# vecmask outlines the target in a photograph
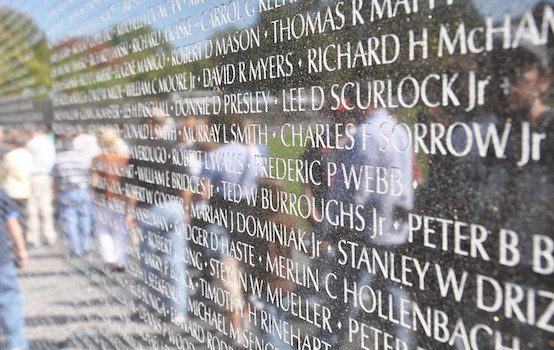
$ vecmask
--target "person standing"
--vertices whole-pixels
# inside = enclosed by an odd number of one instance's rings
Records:
[[[152,240],[141,240],[139,246],[141,256],[140,263],[145,276],[156,276],[165,285],[171,286],[169,290],[169,295],[147,284],[145,286],[150,293],[154,294],[169,305],[170,313],[162,316],[167,319],[169,317],[174,324],[181,325],[188,317],[188,311],[189,289],[185,283],[189,276],[185,259],[189,243],[181,233],[187,218],[184,207],[186,191],[176,188],[163,188],[150,181],[145,181],[137,176],[123,179],[125,185],[131,189],[137,186],[142,187],[149,191],[159,191],[162,195],[157,203],[151,203],[137,193],[130,191],[126,192],[127,200],[127,213],[124,218],[128,229],[133,230],[137,227],[144,236],[153,235],[164,238],[173,247],[171,252],[163,251],[157,248]],[[137,141],[131,145],[131,150],[140,147],[155,147],[165,150],[168,154],[179,147],[174,121],[163,109],[153,108],[149,111],[150,117],[144,121],[152,131],[151,139]],[[184,170],[168,158],[156,164],[131,154],[128,162],[134,169],[143,171],[156,167],[174,173],[180,173]],[[154,268],[149,262],[154,259],[166,262],[170,273],[164,273]],[[158,226],[151,220],[144,220],[144,214],[138,215],[146,212],[148,217],[160,219],[169,223],[167,227]],[[152,311],[151,305],[146,304],[147,308]]]
[[[28,200],[31,194],[31,186],[30,181],[33,164],[33,155],[24,147],[27,140],[26,134],[20,130],[13,129],[8,134],[8,141],[12,144],[13,148],[5,154],[0,165],[0,187],[4,189],[10,198],[15,204],[19,211],[22,215],[21,222],[25,233],[27,230],[26,209]]]
[[[92,228],[92,207],[89,192],[90,161],[80,152],[73,149],[71,140],[73,135],[65,132],[62,136],[62,142],[64,150],[58,153],[52,172],[57,192],[57,206],[62,229],[68,238],[70,251],[71,256],[80,256],[86,253],[90,250],[90,240]]]
[[[122,176],[109,171],[106,169],[118,169],[122,171],[128,163],[128,155],[123,152],[119,146],[123,141],[115,130],[110,128],[105,128],[97,131],[97,137],[102,148],[102,153],[94,158],[92,162],[91,183],[96,195],[100,195],[108,201],[116,201],[126,202],[125,195],[113,192],[99,185],[103,182],[107,182],[108,187],[116,188],[123,183]],[[107,205],[94,205],[94,230],[95,234],[98,238],[100,249],[103,259],[115,270],[123,270],[127,260],[126,245],[128,241],[128,236],[124,221],[125,212],[122,213]]]
[[[31,139],[27,142],[26,147],[33,157],[33,163],[30,180],[31,192],[27,206],[28,218],[28,227],[27,242],[33,246],[40,246],[40,234],[42,233],[48,245],[53,245],[57,237],[53,222],[53,195],[52,178],[50,174],[55,162],[56,153],[54,144],[50,138],[44,134],[44,125],[35,124],[31,129]]]
[[[25,267],[28,262],[28,255],[26,250],[23,232],[18,220],[20,214],[15,205],[10,199],[5,191],[0,189],[0,215],[1,219],[0,226],[0,325],[4,338],[5,344],[0,344],[0,347],[10,349],[28,349],[28,344],[24,336],[24,315],[21,294],[17,282],[15,269],[15,265],[21,268]],[[15,249],[16,255],[15,264],[11,252],[12,242]]]
[[[81,152],[86,158],[89,163],[91,163],[94,157],[98,156],[101,152],[100,146],[97,139],[96,135],[86,132],[81,126],[77,126],[76,135],[72,141],[72,149]]]
[[[205,160],[200,175],[203,180],[205,190],[211,188],[215,189],[211,197],[208,191],[204,191],[204,198],[208,202],[201,210],[208,211],[212,208],[245,215],[246,217],[258,214],[248,202],[247,198],[248,194],[257,191],[258,174],[262,173],[263,165],[255,162],[261,155],[260,150],[256,144],[245,144],[239,141],[231,131],[234,126],[244,127],[244,121],[235,115],[226,115],[210,120],[213,125],[223,125],[226,135],[220,135],[219,145],[205,155]],[[226,242],[222,245],[228,246],[239,243],[249,242],[249,238],[245,233],[231,232],[228,228],[218,224],[210,223],[207,227],[208,232],[216,232],[220,242]],[[240,304],[245,300],[238,280],[216,280],[218,287],[228,292],[232,298]],[[220,251],[217,257],[222,264],[236,270],[246,271],[248,264],[238,260],[232,256]],[[227,316],[235,329],[247,329],[247,322],[241,315],[246,311],[240,307],[233,310],[227,310]],[[241,189],[235,193],[233,202],[225,197],[225,184],[232,184]],[[240,346],[243,339],[239,338],[236,345]],[[225,166],[218,166],[225,163],[233,165]]]
[[[386,291],[397,298],[409,299],[405,291],[360,269],[354,268],[347,264],[339,264],[340,255],[338,247],[342,241],[351,242],[357,246],[392,252],[399,251],[402,245],[408,241],[408,229],[407,214],[413,207],[413,156],[411,151],[399,152],[390,147],[386,147],[385,141],[379,134],[393,135],[392,131],[397,121],[396,117],[390,114],[388,110],[368,108],[369,109],[354,112],[345,110],[340,118],[344,125],[355,123],[357,128],[351,130],[354,147],[347,147],[351,141],[346,132],[343,137],[338,138],[337,147],[332,153],[330,160],[343,169],[330,178],[326,200],[341,203],[343,208],[359,208],[359,213],[363,220],[353,221],[344,220],[343,224],[333,225],[326,221],[322,247],[327,249],[327,261],[319,264],[333,266],[333,276],[337,277],[330,283],[329,288],[334,295],[345,295],[345,290],[352,289],[354,285],[368,285]],[[356,318],[360,309],[356,307],[347,307],[341,303],[323,296],[319,303],[323,305],[329,305],[330,312],[338,326],[331,332],[322,328],[317,331],[317,337],[335,349],[341,348],[347,337],[347,326],[349,318]],[[379,176],[379,169],[390,169],[392,182],[380,191],[363,184],[357,187],[353,184],[349,173],[366,166],[376,169],[374,174],[370,172],[365,176]],[[412,341],[403,329],[392,327],[388,332],[407,342]],[[394,134],[394,144],[407,144],[409,134],[399,131]],[[329,209],[329,217],[341,217],[340,206]],[[380,219],[374,221],[374,215]]]

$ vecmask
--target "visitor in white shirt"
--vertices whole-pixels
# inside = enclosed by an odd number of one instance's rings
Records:
[[[53,222],[53,193],[52,178],[50,174],[56,159],[56,153],[54,144],[50,137],[44,134],[45,128],[43,124],[36,123],[30,127],[30,135],[31,139],[26,143],[26,148],[31,154],[33,158],[33,162],[31,174],[31,191],[27,205],[28,217],[28,229],[27,240],[30,245],[36,246],[40,245],[40,233],[44,236],[47,244],[52,245],[55,241],[57,237]]]

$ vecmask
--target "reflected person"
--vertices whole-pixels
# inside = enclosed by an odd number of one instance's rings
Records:
[[[55,162],[56,156],[55,146],[51,138],[45,134],[45,125],[42,123],[35,123],[30,126],[30,139],[26,145],[27,150],[33,155],[33,164],[31,176],[31,192],[27,206],[28,214],[28,229],[27,240],[30,245],[39,247],[41,234],[43,235],[48,245],[53,245],[57,238],[57,234],[54,228],[53,207],[53,187],[52,178],[50,174]]]
[[[16,205],[21,214],[20,222],[25,233],[27,232],[27,203],[31,195],[31,176],[34,163],[32,154],[24,147],[27,141],[27,134],[23,130],[13,129],[8,133],[8,140],[13,148],[5,154],[0,164],[0,185],[6,192],[10,198]]]
[[[119,145],[122,141],[118,134],[118,132],[110,128],[104,128],[97,131],[97,137],[102,149],[102,153],[94,158],[92,163],[91,183],[96,193],[103,195],[106,201],[111,201],[125,203],[125,196],[121,194],[113,192],[107,189],[100,189],[99,183],[106,182],[103,188],[116,188],[122,184],[122,176],[117,174],[122,173],[128,161],[128,155],[124,153]],[[126,247],[128,242],[128,236],[124,221],[125,212],[120,212],[106,205],[95,205],[94,226],[94,232],[97,237],[102,257],[114,270],[123,270],[127,261]]]
[[[20,214],[17,207],[9,198],[4,190],[0,190],[0,213],[2,221],[0,224],[0,324],[4,337],[5,342],[4,346],[11,350],[22,349],[26,349],[28,345],[24,335],[24,313],[21,295],[17,282],[16,274],[11,252],[12,242],[16,252],[15,264],[19,267],[24,268],[28,262],[28,255],[26,250],[23,232],[18,220]]]
[[[542,244],[552,244],[552,227],[554,227],[554,212],[544,208],[550,208],[554,194],[554,131],[554,111],[546,100],[551,90],[552,73],[550,57],[545,46],[536,46],[524,38],[518,48],[513,50],[504,58],[505,67],[509,67],[507,71],[508,91],[507,97],[510,114],[513,118],[513,131],[508,144],[512,146],[507,161],[502,162],[510,179],[505,183],[504,201],[498,204],[504,226],[520,234],[523,265],[530,268],[532,264],[531,256],[533,240],[541,236]]]
[[[343,124],[354,123],[356,127],[353,131],[354,147],[338,148],[332,151],[331,161],[341,169],[332,177],[326,200],[335,200],[363,207],[362,214],[366,225],[360,232],[351,227],[327,227],[325,241],[335,268],[334,272],[337,277],[330,287],[334,295],[343,296],[345,282],[352,288],[353,284],[370,284],[400,297],[408,298],[407,293],[389,282],[376,280],[370,274],[337,262],[340,257],[336,248],[343,242],[351,242],[361,247],[376,247],[378,251],[394,251],[407,242],[408,234],[406,218],[407,212],[413,208],[413,155],[411,149],[401,152],[386,145],[381,133],[394,136],[394,144],[407,144],[408,136],[404,129],[392,131],[398,120],[385,109],[372,109],[371,107],[364,111],[350,110],[346,107],[341,118]],[[339,299],[327,302],[336,323],[332,333],[320,329],[317,336],[330,344],[333,348],[340,348],[344,341],[347,332],[349,319],[358,317],[358,309],[351,304],[347,306]],[[358,188],[347,178],[352,171],[361,170],[373,172],[364,178],[376,180],[361,184]],[[406,343],[410,343],[408,336],[401,331],[391,331]],[[384,183],[377,178],[386,172],[389,176],[383,181],[388,181],[387,186],[377,188]],[[346,132],[338,142],[345,145],[348,140]],[[344,104],[349,105],[349,100],[345,99]]]
[[[184,259],[189,244],[180,230],[185,221],[185,191],[167,187],[163,188],[152,181],[141,181],[160,169],[178,174],[182,169],[169,157],[162,159],[147,159],[131,152],[129,163],[136,171],[137,177],[124,179],[126,184],[150,191],[159,193],[160,197],[154,204],[136,193],[132,193],[127,199],[127,210],[125,221],[128,228],[138,227],[142,235],[139,248],[141,253],[141,265],[146,279],[156,279],[170,287],[163,293],[149,286],[150,292],[159,297],[164,301],[165,312],[161,309],[156,310],[174,323],[180,325],[187,319],[187,313],[189,292],[186,282],[189,277]],[[151,131],[151,140],[140,140],[130,146],[130,150],[151,147],[162,149],[169,154],[178,147],[176,128],[174,121],[166,112],[158,108],[153,108],[148,111],[149,115],[146,121],[146,125]],[[164,240],[170,242],[171,250],[161,249],[157,242]],[[169,262],[166,271],[154,267],[157,261]]]
[[[227,115],[221,118],[212,118],[211,123],[225,125],[226,136],[221,135],[220,144],[206,155],[206,160],[203,165],[201,176],[204,180],[204,188],[212,188],[212,191],[204,191],[205,198],[208,202],[204,209],[209,210],[208,206],[233,212],[240,212],[246,216],[255,214],[255,208],[247,203],[247,195],[257,189],[257,174],[262,172],[257,171],[261,165],[256,165],[256,158],[262,154],[256,144],[244,144],[237,141],[231,131],[233,126],[244,127],[244,120],[234,115]],[[232,243],[249,242],[248,234],[240,235],[236,232],[232,234],[225,227],[215,224],[208,225],[208,230],[217,233],[221,242],[228,246]],[[238,281],[215,281],[221,283],[221,287],[228,291],[238,304],[243,304],[245,296],[242,291]],[[245,270],[247,266],[221,251],[216,253],[221,262],[232,269]],[[241,318],[241,310],[233,310],[228,312],[228,316],[235,329],[241,330],[246,327]],[[228,193],[228,185],[232,188]],[[214,193],[210,198],[209,192]]]
[[[92,205],[89,192],[90,163],[86,156],[78,150],[73,149],[73,139],[75,134],[70,125],[61,135],[61,143],[62,151],[58,153],[52,172],[57,196],[56,200],[61,229],[67,237],[71,256],[80,256],[89,252],[91,247],[92,223]]]
[[[256,248],[256,253],[260,256],[267,257],[273,261],[276,259],[293,259],[291,246],[282,245],[277,242],[269,242],[268,240],[258,237],[254,237],[252,243]],[[265,285],[274,290],[281,290],[284,292],[290,292],[294,291],[295,287],[294,283],[290,280],[269,272],[264,268],[257,266],[248,268],[250,274],[254,276]],[[279,225],[285,226],[288,230],[295,231],[298,229],[297,219],[287,213],[275,212],[270,209],[264,209],[258,208],[260,218],[262,222],[270,222]],[[264,298],[258,298],[253,292],[249,297],[250,302],[256,307],[266,312],[279,324],[287,321],[287,312],[280,307],[269,302]],[[285,190],[283,182],[279,180],[263,178],[258,181],[258,191],[264,190],[270,193],[274,196],[274,201],[278,200],[278,195]],[[261,330],[262,335],[267,342],[273,345],[274,348],[282,350],[292,349],[292,345],[288,344],[276,331],[269,330]],[[285,298],[284,303],[289,305],[291,302],[290,298]]]

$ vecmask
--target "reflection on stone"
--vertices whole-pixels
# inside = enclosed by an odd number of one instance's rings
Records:
[[[9,249],[13,246],[17,266],[27,265],[27,247],[31,253],[30,273],[20,273],[30,347],[62,348],[247,349],[544,349],[552,347],[554,247],[551,199],[554,194],[551,66],[554,13],[551,1],[513,1],[508,4],[481,0],[395,1],[384,0],[318,1],[114,1],[23,3],[1,7],[0,118],[2,129],[0,184],[6,195],[0,232],[6,254],[0,260],[0,311],[7,348],[25,348],[20,304]],[[57,337],[57,323],[86,327]],[[42,302],[33,288],[36,283],[45,291]],[[47,258],[52,268],[37,262]]]

